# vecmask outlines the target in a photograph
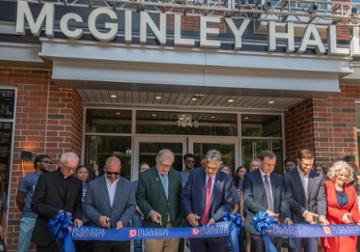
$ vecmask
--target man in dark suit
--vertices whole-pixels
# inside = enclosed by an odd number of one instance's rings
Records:
[[[114,228],[118,229],[122,228],[128,224],[132,216],[135,212],[136,206],[134,187],[130,181],[120,176],[121,166],[121,160],[115,156],[110,156],[105,163],[105,174],[92,181],[88,184],[88,188],[84,203],[85,216],[90,219],[91,224],[105,228]],[[130,251],[130,242],[128,241],[121,242],[103,241],[99,241],[93,243],[93,252],[103,252]]]
[[[183,190],[183,197],[182,204],[185,216],[188,222],[191,226],[208,225],[221,221],[225,212],[230,212],[233,204],[233,185],[232,178],[223,172],[219,170],[222,160],[221,154],[216,150],[209,150],[202,161],[203,167],[195,168],[190,174],[187,182]],[[212,251],[216,252],[225,250],[225,238],[221,237],[222,238],[196,239],[191,239],[190,242],[191,251],[203,252],[206,251]]]
[[[143,227],[176,227],[182,225],[181,200],[182,187],[180,173],[171,168],[174,161],[174,155],[172,151],[168,149],[164,149],[158,152],[156,159],[156,166],[140,174],[136,196],[138,206],[144,215]],[[146,252],[156,252],[160,251],[167,252],[177,252],[179,244],[179,239],[146,239],[144,242]]]
[[[279,222],[283,222],[287,224],[292,224],[290,217],[290,213],[283,176],[273,172],[276,164],[276,155],[271,151],[263,151],[261,154],[261,164],[260,168],[245,175],[243,188],[244,194],[244,205],[247,209],[247,213],[246,218],[247,222],[246,229],[250,232],[251,242],[251,252],[265,252],[265,248],[262,237],[260,235],[251,224],[252,217],[260,211],[266,211],[271,216],[275,217]],[[278,238],[273,240],[278,250],[281,250],[281,239]]]
[[[82,182],[73,175],[79,161],[79,157],[74,152],[67,152],[62,155],[57,170],[50,173],[45,173],[40,176],[36,185],[31,205],[32,212],[39,214],[38,215],[32,237],[32,242],[37,245],[37,251],[40,252],[44,251],[53,252],[60,251],[56,241],[48,231],[48,223],[49,219],[54,218],[59,211],[65,211],[71,214],[75,225],[79,227],[82,225],[82,209],[81,204],[82,186]]]
[[[290,171],[285,176],[285,180],[287,189],[289,196],[289,201],[291,212],[291,216],[294,223],[306,223],[313,224],[317,222],[324,224],[328,224],[326,217],[326,198],[324,190],[324,177],[312,169],[314,161],[314,157],[312,151],[305,149],[303,149],[298,152],[297,164],[298,163],[297,167]],[[318,240],[315,238],[300,238],[298,239],[294,239],[294,244],[291,246],[290,251],[300,252],[303,245],[304,252],[314,252],[318,251]]]

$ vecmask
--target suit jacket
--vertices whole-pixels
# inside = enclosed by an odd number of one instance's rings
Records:
[[[326,199],[324,189],[324,181],[323,176],[312,170],[309,175],[308,188],[308,194],[306,200],[305,193],[299,173],[298,168],[294,168],[285,175],[285,181],[289,198],[289,202],[291,213],[291,217],[294,223],[306,223],[303,214],[306,210],[325,216],[326,216]]]
[[[203,215],[205,204],[206,191],[205,187],[206,179],[206,175],[205,171],[203,167],[198,167],[193,170],[190,174],[186,184],[183,190],[183,194],[182,205],[184,212],[185,216],[191,213],[197,214],[199,216]],[[222,171],[218,171],[215,176],[215,180],[213,190],[211,196],[211,202],[209,214],[209,219],[212,218],[217,222],[222,221],[225,212],[230,212],[234,202],[233,183],[232,178],[223,172]]]
[[[66,194],[60,190],[59,181],[64,178],[59,169],[50,173],[45,173],[39,177],[33,196],[31,206],[32,211],[38,215],[32,237],[32,242],[38,245],[45,246],[51,243],[54,239],[48,231],[48,223],[49,219],[54,218],[59,211],[60,210],[65,210],[72,213],[73,217],[82,220],[82,208],[81,204],[82,188],[82,182],[74,176],[71,175]]]
[[[181,198],[182,187],[180,173],[174,169],[170,169],[168,176],[169,183],[168,192],[168,198],[167,198],[158,172],[155,166],[152,168],[140,174],[136,196],[138,206],[145,217],[145,219],[143,223],[144,227],[159,227],[159,224],[153,222],[149,217],[151,210],[158,212],[162,217],[162,224],[165,228],[169,217],[170,222],[173,227],[182,225]]]
[[[122,221],[124,225],[127,225],[135,212],[136,206],[134,187],[130,181],[120,176],[117,185],[113,205],[110,204],[110,199],[106,183],[105,175],[104,175],[97,178],[89,183],[87,193],[85,197],[84,206],[85,216],[89,219],[91,224],[100,226],[99,219],[100,216],[108,216],[111,220],[111,228],[116,228],[116,224],[118,221]]]
[[[345,213],[350,213],[355,223],[360,221],[360,216],[357,204],[357,195],[354,187],[345,183],[344,190],[347,196],[348,202],[344,206],[340,207],[337,201],[336,196],[336,191],[334,182],[330,181],[325,181],[325,187],[327,203],[327,218],[330,224],[345,224],[342,219]],[[328,252],[349,251],[356,251],[357,239],[354,237],[346,236],[348,237],[334,237],[320,238],[325,251]]]
[[[244,205],[247,209],[246,221],[247,219],[246,227],[251,234],[258,234],[251,224],[252,217],[260,211],[264,211],[268,210],[268,206],[265,189],[260,169],[254,171],[246,174],[244,178],[243,190],[244,196]],[[288,199],[286,192],[285,184],[283,176],[279,174],[272,172],[270,175],[271,188],[272,192],[272,197],[274,204],[274,212],[280,214],[279,218],[281,222],[286,218],[290,218],[290,213]]]

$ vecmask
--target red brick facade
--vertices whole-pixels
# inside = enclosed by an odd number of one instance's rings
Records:
[[[17,243],[20,213],[15,203],[15,197],[18,185],[22,177],[32,171],[33,167],[31,162],[26,162],[22,163],[20,159],[20,154],[22,150],[29,151],[33,153],[45,153],[51,156],[54,161],[58,160],[61,153],[72,150],[80,154],[81,147],[83,110],[80,98],[73,89],[61,88],[57,87],[50,79],[51,72],[47,69],[41,70],[33,69],[0,67],[0,83],[5,85],[17,87],[16,122],[15,128],[14,157],[10,184],[10,190],[9,197],[10,201],[8,214],[7,239],[7,246],[9,251],[15,250]]]
[[[288,158],[296,158],[296,151],[300,148],[309,148],[315,152],[316,162],[320,164],[329,165],[341,159],[347,155],[353,155],[357,158],[358,149],[357,142],[356,116],[355,101],[360,98],[360,85],[343,81],[340,85],[341,93],[325,98],[309,99],[296,106],[288,111],[285,116],[285,128],[286,154]]]

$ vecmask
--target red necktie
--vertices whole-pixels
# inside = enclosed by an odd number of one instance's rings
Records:
[[[204,209],[200,222],[203,225],[207,225],[209,220],[209,213],[210,207],[211,193],[212,179],[213,178],[209,177],[207,182],[206,189],[205,205]]]

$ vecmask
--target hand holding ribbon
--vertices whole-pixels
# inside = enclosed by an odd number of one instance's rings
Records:
[[[71,215],[67,213],[64,211],[59,211],[57,215],[52,219],[49,220],[48,227],[49,231],[53,236],[56,239],[60,241],[61,251],[64,252],[76,252],[75,248],[73,244],[71,232],[72,232],[73,225],[71,221]]]
[[[269,252],[275,252],[277,251],[275,247],[272,243],[268,233],[271,228],[275,223],[276,225],[276,221],[274,217],[270,216],[266,212],[260,211],[259,213],[252,218],[252,222],[251,223],[256,230],[258,232],[262,235],[265,246],[266,251]]]
[[[228,221],[231,222],[229,230],[229,238],[230,244],[232,248],[232,251],[237,252],[239,252],[238,239],[238,234],[240,230],[244,227],[244,223],[243,223],[241,215],[238,213],[234,214],[228,213],[230,212],[225,212],[224,217],[223,216],[224,221]]]

